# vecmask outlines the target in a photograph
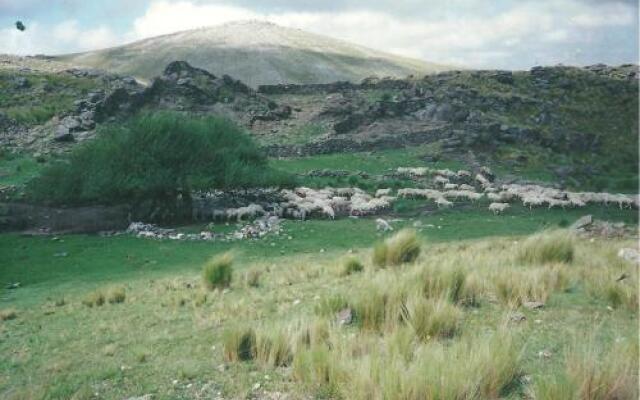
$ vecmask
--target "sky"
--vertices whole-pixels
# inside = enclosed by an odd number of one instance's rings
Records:
[[[326,35],[384,51],[434,62],[477,68],[527,69],[536,65],[573,65],[638,63],[638,0],[341,0],[41,0],[0,0],[0,53],[19,54],[58,54],[84,51],[114,46],[153,36],[240,20],[256,19]],[[28,27],[23,33],[14,27],[18,19]]]

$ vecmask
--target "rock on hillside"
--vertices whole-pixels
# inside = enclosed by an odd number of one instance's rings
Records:
[[[60,56],[55,59],[77,65],[99,68],[144,79],[149,79],[161,73],[162,67],[175,60],[185,60],[191,64],[217,74],[229,74],[253,87],[263,84],[290,83],[327,83],[341,80],[358,81],[370,75],[404,77],[412,74],[419,75],[446,70],[445,66],[393,55],[324,36],[259,21],[245,21],[186,31],[150,38],[122,46],[101,50]]]
[[[17,76],[12,79],[26,82],[12,101],[17,102],[7,109],[30,107],[32,102],[21,104],[22,99],[39,96],[41,89],[38,85],[32,89],[29,82],[50,81],[64,79],[64,89],[71,90],[80,78],[83,84],[91,87],[90,91],[81,91],[76,88],[72,93],[76,96],[69,106],[60,110],[42,124],[27,127],[4,114],[0,106],[0,144],[9,148],[36,150],[43,153],[67,149],[74,143],[93,137],[98,124],[117,121],[127,118],[139,111],[147,109],[184,111],[192,113],[221,115],[249,128],[257,121],[276,121],[289,118],[292,109],[285,105],[281,106],[241,82],[226,75],[218,77],[204,70],[193,67],[184,61],[175,61],[167,65],[162,75],[155,78],[149,86],[144,86],[131,77],[124,77],[92,70],[73,69],[51,74],[46,74],[30,71],[27,77]],[[92,80],[85,80],[91,75]]]

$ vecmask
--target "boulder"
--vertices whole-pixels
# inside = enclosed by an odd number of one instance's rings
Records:
[[[526,301],[528,302],[523,302],[523,306],[528,309],[535,310],[540,309],[544,307],[544,303],[537,301]]]

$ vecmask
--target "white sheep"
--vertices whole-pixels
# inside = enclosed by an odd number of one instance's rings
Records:
[[[387,196],[391,194],[392,189],[388,188],[384,188],[386,189],[378,189],[375,193],[375,197]]]
[[[489,180],[483,175],[482,174],[478,174],[475,176],[475,180],[479,182],[482,186],[489,185],[491,184]]]
[[[510,207],[510,204],[506,203],[493,202],[488,207],[490,211],[497,215],[502,213]]]
[[[453,177],[457,175],[456,173],[448,169],[440,169],[442,170],[438,170],[434,171],[434,174],[449,178]]]
[[[439,176],[435,176],[433,180],[438,185],[443,186],[449,183],[449,179],[445,177],[441,176],[437,175]]]
[[[447,190],[454,190],[458,188],[458,185],[454,183],[447,183],[444,185],[444,189]]]
[[[375,222],[376,222],[376,230],[384,232],[391,231],[393,230],[393,227],[385,220],[381,218],[377,218]]]
[[[435,202],[439,209],[441,207],[448,208],[449,208],[453,206],[453,203],[447,200],[443,197],[441,197],[437,199],[436,198]]]
[[[263,215],[266,213],[263,207],[257,204],[252,203],[250,205],[233,209],[227,209],[226,212],[227,218],[231,219],[235,217],[239,221],[243,220],[244,217],[253,218],[259,215]]]
[[[416,168],[408,167],[400,167],[395,171],[399,174],[412,176],[421,177],[425,176],[429,173],[429,169],[425,167],[414,167]]]

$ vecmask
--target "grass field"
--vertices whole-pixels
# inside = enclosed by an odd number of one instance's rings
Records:
[[[566,377],[565,359],[570,348],[587,336],[603,351],[637,336],[637,310],[625,303],[626,295],[598,287],[599,279],[612,280],[622,272],[636,271],[615,257],[618,248],[635,246],[631,240],[576,241],[574,261],[526,266],[513,257],[523,235],[568,224],[587,212],[608,220],[637,224],[637,215],[632,211],[610,208],[573,211],[514,209],[511,215],[495,216],[483,207],[467,206],[461,210],[434,211],[417,201],[407,205],[406,214],[397,213],[396,230],[420,222],[419,236],[424,243],[422,253],[415,265],[380,270],[372,266],[368,250],[379,238],[372,218],[284,222],[284,234],[251,241],[220,243],[156,241],[123,236],[68,235],[57,238],[0,235],[0,283],[21,282],[19,289],[2,289],[0,303],[4,321],[0,322],[0,360],[0,398],[94,399],[116,399],[151,393],[154,399],[225,398],[280,398],[276,393],[287,393],[290,398],[398,398],[406,390],[398,387],[395,395],[385,396],[378,383],[390,378],[411,387],[425,366],[413,360],[402,360],[391,354],[372,350],[400,347],[436,359],[442,351],[463,351],[464,346],[489,346],[492,335],[503,335],[501,327],[516,304],[501,300],[494,282],[503,282],[512,292],[526,282],[534,282],[529,290],[544,294],[545,308],[537,311],[519,308],[527,319],[507,329],[517,355],[517,375],[496,384],[506,398],[521,398],[534,391],[557,394],[559,390],[573,390],[570,384],[539,388],[539,383]],[[449,304],[459,317],[455,336],[417,341],[406,326],[394,324],[371,331],[362,327],[362,320],[342,329],[332,324],[334,308],[345,301],[358,310],[360,298],[399,291],[427,271],[447,271],[455,267],[464,270],[470,287],[477,291],[478,305]],[[292,354],[284,367],[277,367],[264,355],[251,361],[231,362],[226,358],[228,330],[253,328],[264,347],[265,337],[280,338]],[[230,289],[208,292],[199,281],[202,265],[211,256],[230,250],[234,252],[234,275]],[[327,330],[329,348],[317,343],[308,348],[294,346],[294,335],[316,326]],[[347,253],[364,263],[365,271],[343,276],[342,263]],[[377,365],[395,365],[390,371],[407,371],[407,376],[378,376]],[[103,295],[106,304],[92,307],[83,305]],[[462,373],[450,386],[458,389],[461,380],[472,379]],[[127,297],[120,304],[112,294],[123,290]],[[563,283],[548,285],[549,278],[539,279],[541,273]],[[637,365],[637,347],[629,354]],[[466,360],[457,360],[461,371]],[[344,355],[329,349],[344,349]],[[424,215],[411,217],[419,209]]]

